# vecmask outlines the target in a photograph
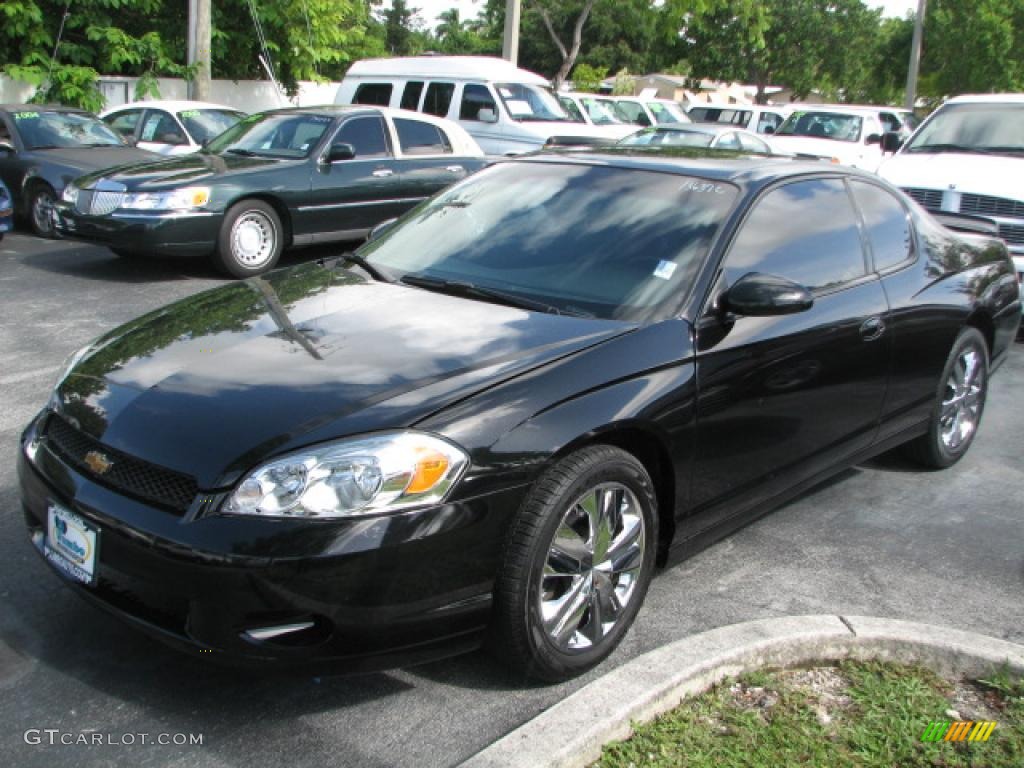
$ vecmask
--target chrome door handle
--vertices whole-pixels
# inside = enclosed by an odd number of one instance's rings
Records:
[[[879,317],[875,316],[867,319],[860,325],[860,332],[864,341],[872,341],[881,337],[886,330],[886,326],[883,320]]]
[[[382,178],[389,177],[394,174],[393,170],[384,168],[386,169],[378,169],[372,172],[372,177]]]
[[[446,170],[453,173],[461,173],[465,172],[465,168],[460,165],[451,165],[446,167]]]

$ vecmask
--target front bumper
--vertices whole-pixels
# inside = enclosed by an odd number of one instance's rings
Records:
[[[57,230],[63,237],[101,243],[110,247],[157,255],[207,255],[213,252],[223,217],[222,213],[209,211],[179,212],[133,212],[119,211],[106,215],[90,215],[78,213],[71,204],[61,201],[55,205]]]
[[[65,506],[101,530],[95,585],[83,586],[54,569],[81,596],[167,643],[204,657],[234,662],[310,664],[336,671],[366,671],[428,660],[478,648],[487,622],[504,527],[520,502],[524,488],[508,489],[468,500],[386,516],[338,521],[246,519],[216,515],[179,517],[116,492],[73,470],[36,432],[37,421],[25,432],[17,466],[26,523],[35,546],[41,553],[49,501]],[[273,635],[274,630],[300,624],[302,630]]]

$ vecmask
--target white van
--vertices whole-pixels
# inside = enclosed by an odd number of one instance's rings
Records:
[[[479,56],[422,56],[361,60],[350,66],[334,100],[340,104],[370,104],[418,111],[450,119],[461,125],[477,142],[485,153],[507,155],[538,150],[555,137],[585,137],[612,138],[603,127],[572,122],[551,90],[549,82],[539,75],[516,67],[506,60]]]
[[[880,166],[879,175],[900,188],[951,228],[998,236],[1005,241],[1015,262],[1019,280],[1024,281],[1024,113],[1024,94],[960,95],[950,99],[929,116],[906,143],[901,146],[901,137],[889,133],[882,139],[886,149],[899,151]]]

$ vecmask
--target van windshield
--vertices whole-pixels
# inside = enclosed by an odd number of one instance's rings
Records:
[[[505,106],[511,118],[517,121],[571,121],[555,96],[546,88],[519,83],[497,83],[495,87]]]

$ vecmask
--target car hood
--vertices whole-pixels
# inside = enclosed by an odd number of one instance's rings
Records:
[[[621,322],[550,315],[439,294],[411,287],[370,281],[344,269],[308,264],[204,292],[151,313],[98,339],[56,390],[50,405],[80,429],[113,448],[161,466],[193,475],[204,489],[224,487],[268,456],[341,436],[409,426],[456,401],[546,363],[631,331],[635,326]]]
[[[149,161],[93,173],[78,180],[78,186],[89,188],[102,178],[123,184],[127,191],[156,191],[233,176],[238,176],[259,171],[268,167],[297,161],[212,154],[200,152],[193,154],[154,161],[155,155],[147,153]]]
[[[915,153],[899,153],[882,164],[878,174],[893,184],[902,188],[918,188],[938,190],[954,189],[960,192],[975,193],[1024,201],[1024,159],[1007,156],[995,156],[973,153]]]
[[[863,148],[857,143],[809,137],[781,135],[775,134],[770,138],[773,145],[783,151],[816,156],[828,159],[837,158],[844,163],[848,163],[852,159],[858,158]]]
[[[160,156],[145,150],[124,145],[105,147],[70,147],[41,150],[31,150],[30,154],[43,170],[43,176],[60,188],[77,177],[99,170],[127,164],[151,161]]]

